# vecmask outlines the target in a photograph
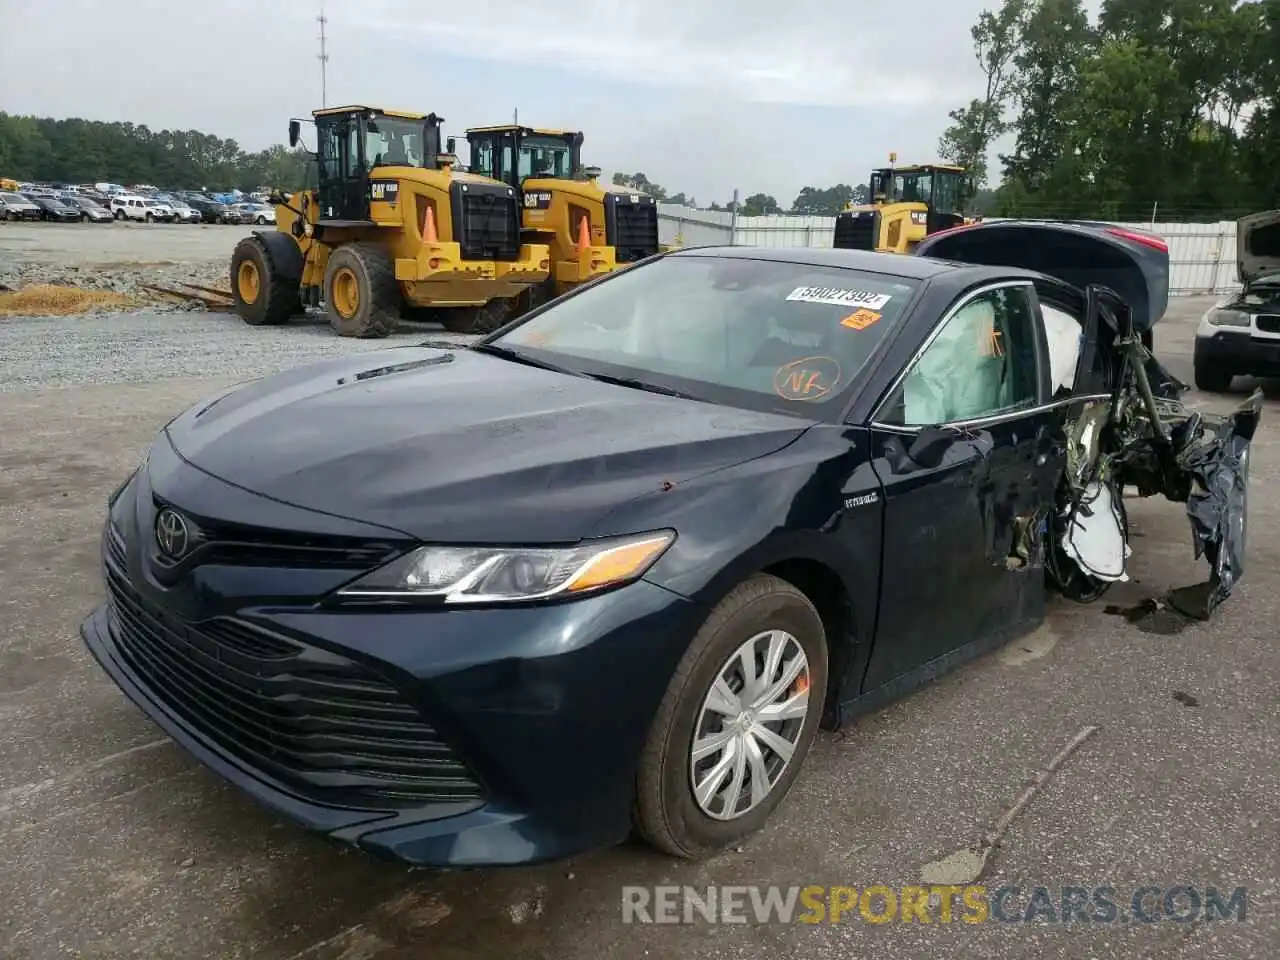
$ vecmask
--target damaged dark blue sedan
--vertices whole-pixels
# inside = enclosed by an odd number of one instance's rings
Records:
[[[1167,307],[1168,251],[1158,238],[1102,225],[1008,222],[961,228],[930,237],[913,257],[828,250],[690,249],[654,258],[555,300],[470,347],[427,344],[335,359],[241,386],[180,414],[158,435],[145,461],[111,498],[102,544],[108,600],[82,624],[83,639],[122,691],[189,752],[258,800],[306,826],[379,855],[434,866],[534,863],[621,841],[634,830],[674,857],[703,857],[761,828],[790,789],[817,733],[1038,625],[1050,588],[1087,601],[1127,575],[1126,490],[1184,503],[1208,578],[1169,597],[1190,614],[1207,617],[1242,574],[1248,456],[1261,396],[1219,419],[1183,407],[1180,384],[1150,356],[1150,329]]]

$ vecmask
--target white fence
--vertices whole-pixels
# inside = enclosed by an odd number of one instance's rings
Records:
[[[772,247],[832,247],[835,217],[779,215],[735,218],[731,213],[699,210],[663,203],[660,207],[660,243],[688,246],[733,244]],[[1220,294],[1238,288],[1236,273],[1235,222],[1215,223],[1136,223],[1116,224],[1158,233],[1169,243],[1171,264],[1170,292],[1175,295]]]

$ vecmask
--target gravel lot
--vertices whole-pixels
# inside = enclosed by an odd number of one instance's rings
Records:
[[[142,383],[164,378],[213,376],[249,379],[312,360],[344,353],[381,349],[430,339],[458,343],[475,338],[447,333],[439,325],[403,323],[400,331],[383,340],[364,340],[336,337],[321,314],[313,312],[282,327],[250,327],[230,312],[176,312],[147,310],[121,314],[103,313],[71,318],[21,318],[0,320],[0,391],[91,383]]]
[[[42,959],[56,956],[305,960],[549,958],[920,958],[941,956],[1272,960],[1280,935],[1275,903],[1280,891],[1280,658],[1274,635],[1280,612],[1280,404],[1269,400],[1252,465],[1249,567],[1244,582],[1212,622],[1168,633],[1159,618],[1134,624],[1097,606],[1057,605],[1045,629],[832,736],[821,737],[797,787],[769,829],[739,850],[701,865],[677,864],[630,846],[539,869],[437,874],[378,863],[283,824],[192,762],[131,706],[95,665],[75,634],[79,620],[101,597],[97,552],[104,497],[173,413],[224,385],[335,352],[373,349],[440,335],[423,327],[380,343],[342,340],[315,323],[275,330],[250,329],[228,315],[142,313],[47,320],[0,320],[0,618],[0,824],[7,842],[0,878],[0,957]],[[623,884],[912,884],[926,864],[976,841],[1070,736],[1087,724],[1100,727],[1013,824],[995,858],[986,886],[1249,886],[1247,923],[869,925],[855,916],[838,925],[628,926],[620,920]],[[1155,500],[1133,505],[1135,582],[1118,586],[1104,601],[1124,607],[1203,576],[1181,508]],[[1177,302],[1157,335],[1157,352],[1187,380],[1191,333],[1204,302]],[[154,234],[231,235],[236,228],[157,227]]]

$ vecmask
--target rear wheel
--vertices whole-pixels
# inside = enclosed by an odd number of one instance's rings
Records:
[[[440,309],[440,320],[448,331],[460,334],[484,334],[492,332],[505,324],[512,315],[512,306],[510,301],[505,299],[496,299],[480,307],[450,308]]]
[[[1194,378],[1195,386],[1201,391],[1217,393],[1224,393],[1229,391],[1233,378],[1231,373],[1214,364],[1203,361],[1197,361],[1194,365]]]
[[[264,242],[257,235],[241,239],[233,251],[230,270],[230,283],[236,312],[248,325],[281,325],[302,311],[297,281],[282,275]]]
[[[393,261],[382,247],[367,243],[353,243],[336,249],[328,259],[324,288],[327,314],[332,328],[341,336],[365,338],[382,338],[395,331],[399,323],[402,297],[395,275]]]
[[[792,585],[769,575],[758,575],[739,585],[713,609],[677,667],[651,727],[638,768],[634,817],[638,832],[656,847],[673,856],[690,859],[711,854],[760,829],[788,793],[814,740],[823,708],[828,659],[824,626],[812,603]]]

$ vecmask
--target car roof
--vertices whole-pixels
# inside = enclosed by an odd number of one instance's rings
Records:
[[[727,245],[719,246],[685,247],[667,255],[672,256],[695,256],[791,263],[802,266],[834,267],[882,274],[908,279],[926,281],[943,276],[964,283],[969,281],[978,282],[992,277],[1035,278],[1040,274],[1018,268],[982,266],[941,259],[899,254],[826,248],[783,248]]]

